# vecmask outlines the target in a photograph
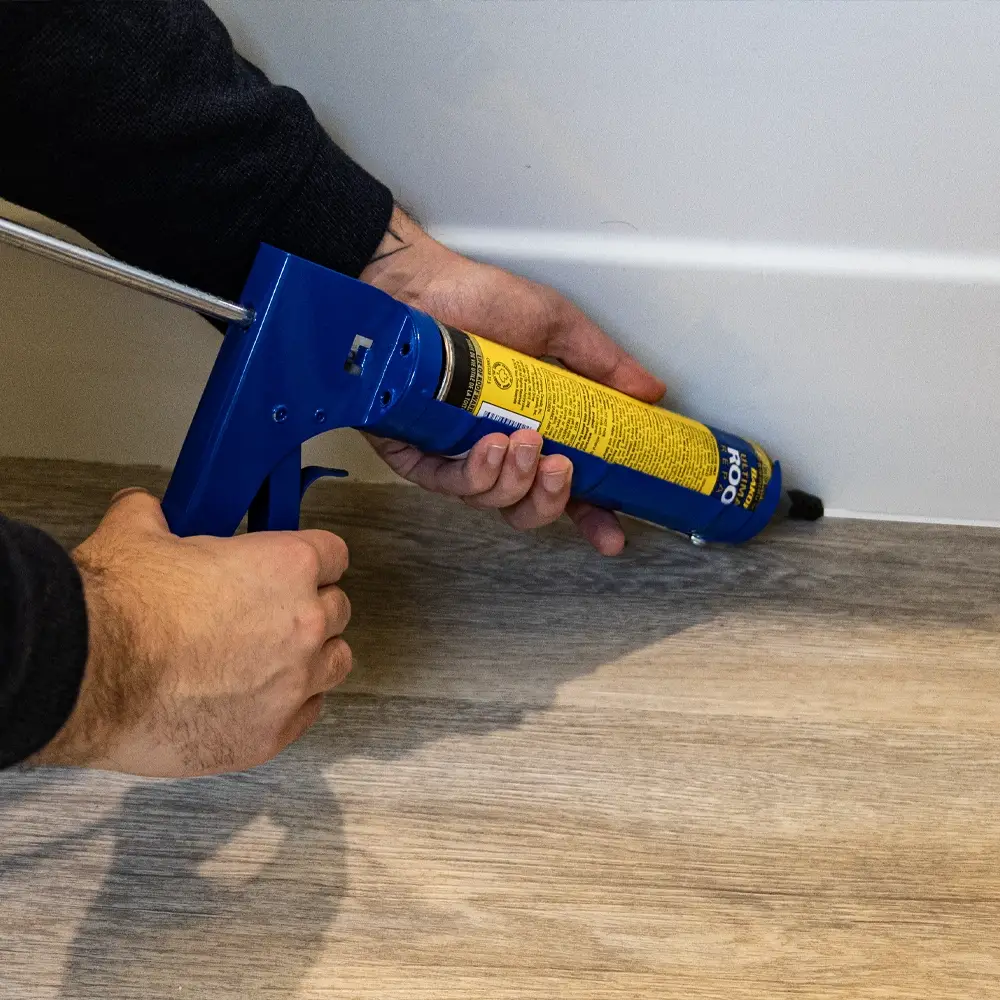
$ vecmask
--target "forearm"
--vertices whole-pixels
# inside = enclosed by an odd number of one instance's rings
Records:
[[[69,555],[52,539],[35,528],[0,518],[0,768],[22,761],[51,741],[69,716],[75,704],[84,673],[88,644],[87,618],[81,579]]]
[[[235,52],[223,25],[200,0],[131,4],[50,2],[0,3],[0,102],[7,152],[0,160],[0,195],[71,225],[115,256],[226,296],[237,296],[259,244],[265,241],[350,275],[360,274],[384,234],[392,206],[391,192],[357,165],[329,139],[298,92],[273,85]]]
[[[4,123],[5,154],[0,157],[0,195],[69,224],[115,256],[228,297],[237,297],[260,242],[267,242],[347,274],[359,275],[382,239],[392,208],[391,193],[331,142],[299,93],[273,85],[235,52],[223,25],[200,0],[173,0],[169,3],[48,3],[0,3],[0,114]],[[68,554],[37,530],[0,519],[0,768],[25,759],[44,747],[50,755],[73,726],[62,727],[73,712],[75,743],[83,736],[91,757],[101,734],[75,708],[84,678],[94,676],[88,664],[88,616],[80,576]]]

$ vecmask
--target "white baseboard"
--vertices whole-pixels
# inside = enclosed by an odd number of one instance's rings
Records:
[[[847,519],[892,522],[952,526],[1000,529],[1000,520],[984,520],[925,516],[915,515],[860,512],[842,509],[830,509],[825,511],[825,517],[836,519]]]
[[[435,238],[455,250],[470,255],[540,261],[564,261],[622,267],[731,272],[908,281],[969,285],[1000,285],[1000,257],[883,249],[676,239],[623,234],[477,227],[443,226],[431,230]]]

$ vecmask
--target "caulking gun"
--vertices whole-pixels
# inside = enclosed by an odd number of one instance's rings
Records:
[[[171,301],[229,324],[162,502],[169,527],[178,535],[232,535],[247,514],[249,530],[298,528],[301,497],[315,480],[346,471],[301,464],[301,444],[328,430],[347,426],[408,443],[432,454],[461,457],[485,434],[532,427],[544,437],[543,454],[565,454],[573,463],[571,496],[683,533],[696,542],[740,543],[756,535],[772,518],[781,500],[781,468],[755,443],[635,399],[570,372],[444,324],[373,287],[263,243],[260,247],[238,303],[231,302],[0,218],[0,240]]]

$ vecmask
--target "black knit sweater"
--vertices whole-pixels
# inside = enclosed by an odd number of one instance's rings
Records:
[[[259,243],[264,241],[355,277],[365,267],[386,229],[392,208],[392,194],[331,142],[298,92],[274,85],[235,52],[224,26],[200,0],[130,3],[0,1],[0,120],[4,125],[0,162],[0,196],[69,224],[114,256],[227,297],[237,298]],[[80,579],[70,557],[43,532],[0,517],[0,768],[18,762],[45,745],[64,723],[75,702],[87,654],[87,620]]]

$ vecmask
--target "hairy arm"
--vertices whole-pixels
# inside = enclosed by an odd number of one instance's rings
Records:
[[[333,143],[297,91],[274,85],[234,50],[225,27],[201,0],[133,3],[0,2],[0,102],[4,147],[0,160],[0,195],[70,225],[117,257],[227,297],[237,297],[262,240],[356,277],[384,237],[392,209],[392,194]],[[69,556],[38,530],[0,519],[0,767],[16,763],[52,741],[79,699],[79,712],[48,753],[73,745],[79,755],[99,757],[127,707],[139,712],[142,701],[127,649],[136,644],[111,617],[102,594],[113,592],[80,556],[83,579]]]

